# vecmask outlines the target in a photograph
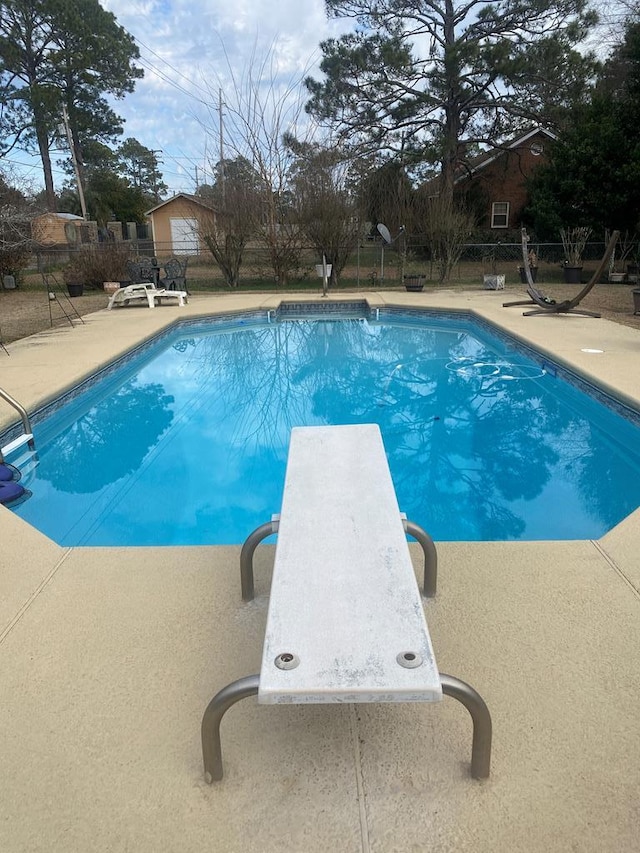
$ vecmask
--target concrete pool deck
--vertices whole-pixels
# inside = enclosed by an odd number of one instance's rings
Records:
[[[256,555],[256,600],[247,606],[240,601],[239,547],[145,548],[61,548],[0,506],[2,538],[0,615],[1,851],[191,853],[205,849],[223,853],[417,851],[636,853],[640,834],[640,558],[640,510],[598,541],[473,543],[439,543],[439,590],[425,608],[439,668],[472,683],[485,698],[493,716],[494,738],[491,779],[479,783],[469,777],[471,727],[467,712],[450,698],[437,705],[260,706],[251,698],[231,708],[222,726],[225,780],[210,787],[203,781],[199,723],[211,695],[233,679],[259,671],[274,546],[261,544]],[[9,344],[10,357],[0,352],[1,386],[30,410],[178,318],[279,305],[282,295],[197,296],[186,307],[134,308],[88,315],[83,326],[57,329]],[[502,292],[449,290],[435,293],[339,293],[339,301],[367,298],[374,307],[389,304],[472,311],[540,349],[640,408],[640,332],[605,320],[575,316],[522,317],[522,308],[502,309]],[[16,419],[1,405],[0,428]],[[419,548],[412,545],[418,577],[420,572]],[[296,301],[319,297],[291,294]]]

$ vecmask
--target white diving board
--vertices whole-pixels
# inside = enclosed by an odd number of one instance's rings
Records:
[[[278,537],[260,674],[237,679],[214,696],[204,713],[201,730],[206,781],[223,779],[220,726],[224,713],[240,699],[257,694],[259,704],[280,704],[439,701],[444,693],[459,700],[471,714],[473,725],[471,772],[475,779],[489,776],[492,730],[490,714],[481,696],[464,681],[438,672],[406,537],[407,531],[421,542],[425,555],[425,590],[435,593],[436,549],[426,531],[406,521],[400,513],[378,425],[303,427],[292,429],[281,513],[250,535],[240,555],[243,599],[253,598],[252,554],[259,540],[277,531]]]
[[[439,701],[442,697],[440,681],[398,504],[378,425],[296,428],[292,429],[277,544],[258,696],[259,703],[287,703]],[[294,657],[282,663],[282,655]]]

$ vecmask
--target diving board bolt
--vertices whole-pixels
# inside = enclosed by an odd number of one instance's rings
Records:
[[[295,668],[299,665],[300,661],[299,657],[295,654],[286,652],[277,655],[274,662],[276,667],[282,670],[291,670]]]
[[[420,653],[408,651],[407,652],[403,652],[397,655],[396,659],[399,665],[405,668],[416,668],[422,665],[423,659]]]

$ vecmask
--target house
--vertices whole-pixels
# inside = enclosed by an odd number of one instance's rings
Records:
[[[213,209],[201,199],[196,196],[185,193],[179,193],[150,210],[146,214],[151,220],[153,241],[156,255],[164,255],[199,254],[201,246],[199,232],[201,225],[215,216]]]
[[[539,166],[547,162],[549,149],[557,137],[549,131],[538,127],[474,159],[467,167],[465,173],[456,178],[456,187],[474,200],[481,212],[479,226],[497,232],[507,229],[520,227],[522,213],[528,202],[527,180]]]

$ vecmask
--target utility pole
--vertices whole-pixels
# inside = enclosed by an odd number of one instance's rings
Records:
[[[63,115],[64,129],[70,150],[73,165],[76,178],[78,193],[83,217],[86,222],[87,218],[87,212],[83,188],[73,140],[69,122],[69,118],[66,106],[64,103],[62,107]]]
[[[219,88],[219,131],[220,151],[219,155],[220,171],[221,193],[222,203],[223,209],[225,206],[226,199],[225,186],[224,148],[223,125],[223,113],[222,90],[223,89]]]
[[[162,153],[161,149],[156,150],[151,150],[151,164],[152,172],[153,188],[153,192],[155,204],[158,204],[159,200],[158,193],[158,184],[157,161],[156,154]]]

